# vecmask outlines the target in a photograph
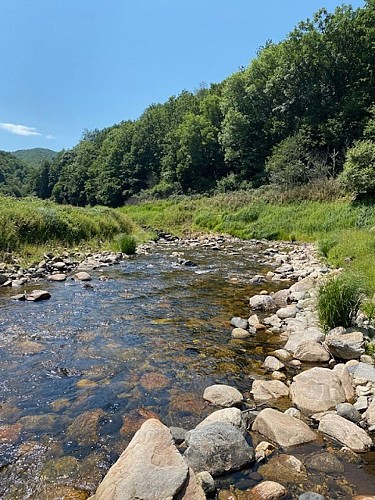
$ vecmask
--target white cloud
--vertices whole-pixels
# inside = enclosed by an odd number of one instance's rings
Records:
[[[50,134],[49,133],[46,137],[46,139],[50,140],[55,139],[56,139],[56,137]]]
[[[24,136],[39,136],[43,135],[36,131],[38,130],[34,127],[30,127],[22,125],[18,125],[9,123],[1,123],[0,121],[0,128],[8,131],[13,134]]]

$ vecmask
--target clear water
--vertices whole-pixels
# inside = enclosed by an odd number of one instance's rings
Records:
[[[219,251],[204,247],[188,248],[179,243],[165,243],[156,247],[150,253],[92,273],[94,279],[89,286],[68,279],[65,283],[42,283],[41,288],[50,290],[52,299],[38,303],[14,302],[9,299],[14,290],[1,290],[0,299],[0,499],[57,499],[60,486],[69,486],[92,493],[107,470],[122,452],[144,419],[157,415],[165,424],[191,428],[213,410],[202,399],[204,388],[214,383],[225,383],[236,386],[247,396],[251,383],[251,376],[258,372],[266,352],[278,346],[279,338],[260,336],[247,341],[231,341],[230,317],[249,315],[248,297],[266,287],[249,285],[249,277],[266,270],[259,262],[259,246],[248,243],[233,245]],[[184,252],[184,257],[198,263],[197,267],[178,266],[176,257],[170,256],[174,251]],[[240,474],[229,479],[245,484],[246,475]],[[371,484],[373,477],[370,469],[361,480]]]

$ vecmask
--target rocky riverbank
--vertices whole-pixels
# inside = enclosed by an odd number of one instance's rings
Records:
[[[170,498],[199,499],[214,496],[220,500],[295,498],[306,500],[337,498],[361,499],[345,476],[346,464],[362,465],[361,455],[373,449],[375,425],[375,370],[373,358],[365,354],[365,343],[371,342],[365,316],[359,315],[357,326],[351,329],[336,328],[325,335],[319,325],[316,309],[317,287],[326,276],[336,272],[321,264],[312,245],[293,245],[280,243],[263,249],[264,262],[275,268],[266,274],[249,277],[259,288],[259,293],[249,299],[249,318],[233,317],[231,337],[240,342],[259,334],[278,335],[285,345],[264,359],[263,373],[249,382],[249,396],[245,396],[233,387],[222,385],[208,386],[201,397],[216,410],[193,429],[168,428],[154,418],[146,421],[100,485],[93,499]],[[253,469],[259,483],[247,491],[217,489],[215,478],[244,467]],[[189,246],[204,244],[220,249],[225,240],[204,238],[184,241]],[[269,281],[285,282],[292,285],[273,293],[261,289]],[[296,457],[298,447],[314,444],[313,452],[303,461]],[[310,480],[310,473],[321,474],[322,481],[319,485]],[[287,408],[280,412],[280,399]],[[374,489],[360,493],[375,495]],[[192,265],[182,259],[180,265]]]

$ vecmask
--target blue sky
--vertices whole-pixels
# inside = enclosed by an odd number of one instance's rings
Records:
[[[268,39],[280,41],[300,22],[324,5],[330,12],[342,2],[331,0],[188,0],[0,0],[0,16],[2,20],[0,34],[0,65],[2,69],[0,81],[0,149],[8,151],[38,147],[60,150],[72,147],[78,142],[84,129],[105,128],[126,119],[136,119],[149,104],[163,101],[185,89],[193,91],[203,82],[208,84],[221,81],[254,58],[257,50]],[[353,0],[353,8],[364,7],[364,0]]]

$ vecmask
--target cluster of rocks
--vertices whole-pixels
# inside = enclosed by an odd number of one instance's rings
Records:
[[[249,299],[253,314],[248,318],[232,317],[232,337],[239,339],[254,337],[260,332],[280,335],[286,345],[268,354],[263,363],[264,375],[253,381],[251,391],[255,408],[245,409],[243,396],[236,388],[222,385],[208,386],[202,397],[212,405],[224,408],[214,412],[190,431],[178,428],[167,428],[157,420],[149,420],[144,423],[118,461],[110,470],[92,499],[161,498],[202,499],[216,491],[215,478],[231,471],[265,462],[260,469],[260,483],[246,492],[246,498],[270,500],[289,496],[287,480],[283,481],[285,470],[299,482],[304,481],[309,469],[343,473],[344,467],[334,454],[323,450],[315,456],[304,462],[286,452],[293,446],[309,443],[320,443],[322,438],[342,446],[342,453],[362,454],[374,447],[371,434],[375,429],[375,369],[372,358],[365,354],[366,331],[337,328],[325,334],[319,326],[316,310],[316,288],[322,278],[332,271],[320,264],[311,246],[296,246],[287,252],[281,244],[263,251],[267,263],[276,263],[275,270],[265,276],[257,275],[252,278],[252,283],[261,285],[267,281],[295,281],[294,285],[274,293],[263,291]],[[316,492],[307,491],[297,497],[301,500],[319,500],[327,498]],[[289,408],[283,412],[271,407],[280,397],[289,401]],[[224,500],[237,498],[234,492],[220,491],[217,498]],[[257,437],[258,444],[254,449],[244,437],[250,434]],[[258,412],[259,405],[269,406]]]
[[[92,280],[91,276],[87,271],[109,266],[116,264],[128,256],[120,252],[112,252],[106,251],[85,255],[78,251],[71,254],[65,252],[61,255],[54,255],[51,253],[46,253],[42,261],[37,264],[25,269],[21,268],[17,260],[12,259],[7,263],[0,263],[0,288],[11,287],[15,289],[37,284],[39,285],[42,280],[46,280],[54,282],[62,282],[70,278],[85,282]],[[51,298],[50,292],[43,290],[37,289],[29,292],[25,292],[14,295],[11,298],[15,300],[39,301]]]

